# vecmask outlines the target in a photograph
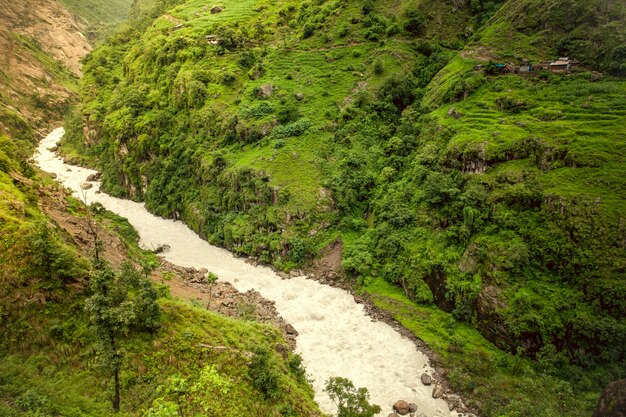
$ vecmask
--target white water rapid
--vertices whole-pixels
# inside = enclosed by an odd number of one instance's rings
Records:
[[[374,322],[365,314],[363,306],[356,303],[350,294],[342,290],[321,284],[305,277],[282,279],[270,268],[248,264],[225,250],[208,244],[181,222],[160,218],[149,213],[142,204],[112,197],[104,193],[95,193],[101,186],[96,181],[87,192],[81,190],[81,184],[95,171],[66,164],[50,150],[63,136],[64,130],[59,127],[42,140],[35,155],[35,160],[44,171],[56,174],[59,181],[82,199],[85,192],[88,203],[99,202],[107,209],[127,218],[139,233],[142,245],[150,249],[166,244],[171,248],[163,254],[168,261],[184,267],[206,268],[217,274],[220,279],[231,283],[240,291],[255,289],[266,298],[275,302],[278,312],[298,330],[297,349],[313,382],[317,402],[325,413],[334,414],[336,407],[322,390],[325,381],[331,376],[341,376],[352,380],[356,387],[368,387],[371,402],[382,406],[381,416],[387,416],[394,402],[401,399],[418,404],[417,416],[434,417],[455,417],[461,414],[448,411],[448,404],[441,399],[433,399],[431,395],[433,386],[425,387],[419,379],[424,371],[433,374],[428,359],[415,345],[383,322]]]

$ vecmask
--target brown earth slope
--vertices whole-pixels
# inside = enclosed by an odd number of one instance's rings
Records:
[[[81,24],[56,0],[13,0],[0,2],[0,117],[0,132],[9,133],[6,114],[17,114],[37,129],[47,127],[53,122],[61,120],[65,110],[75,95],[77,79],[81,74],[81,59],[91,50],[91,46],[81,32]]]

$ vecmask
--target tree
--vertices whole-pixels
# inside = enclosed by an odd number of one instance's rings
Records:
[[[207,309],[209,309],[212,301],[212,292],[214,284],[218,281],[218,277],[215,273],[211,272],[209,272],[206,276],[205,280],[208,284],[209,288],[209,300],[207,305]]]
[[[324,390],[338,407],[337,413],[337,417],[372,417],[381,411],[381,407],[377,405],[373,405],[369,403],[369,394],[367,388],[362,387],[357,389],[349,379],[340,377],[332,377],[326,381]]]
[[[103,368],[112,374],[114,378],[115,393],[112,402],[112,406],[115,412],[119,411],[120,405],[120,387],[119,374],[122,366],[124,355],[120,342],[133,330],[142,330],[155,331],[160,325],[160,310],[156,301],[156,293],[150,281],[137,272],[132,265],[128,263],[124,264],[121,273],[116,273],[106,261],[95,259],[94,264],[94,272],[90,281],[91,296],[86,300],[86,310],[92,323],[99,342],[101,364]]]

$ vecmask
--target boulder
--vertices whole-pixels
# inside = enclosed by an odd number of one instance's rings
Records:
[[[92,188],[93,186],[93,184],[89,183],[82,183],[81,185],[81,189],[83,190],[87,190]]]
[[[101,177],[101,173],[99,172],[95,172],[97,173],[91,174],[86,178],[86,181],[91,182],[95,181],[99,181]]]
[[[432,397],[436,399],[437,399],[443,396],[444,390],[443,386],[442,386],[438,384],[433,388],[432,395]]]
[[[611,383],[606,386],[599,399],[592,417],[626,417],[626,379],[622,379]]]
[[[421,376],[421,380],[424,385],[428,386],[432,384],[432,377],[429,375],[425,373],[424,372]]]
[[[222,7],[215,5],[210,9],[211,14],[217,14],[222,12],[223,11],[223,7]]]
[[[288,323],[284,327],[285,332],[289,335],[291,335],[298,336],[299,334],[296,329],[292,325]]]
[[[274,88],[272,84],[265,84],[260,86],[257,92],[257,98],[268,98],[272,96],[274,91]]]
[[[153,253],[158,254],[163,253],[169,250],[170,248],[170,246],[166,244],[165,244],[157,246],[158,247],[154,249]]]
[[[285,360],[289,358],[288,357],[289,350],[288,346],[280,343],[277,343],[275,347],[275,351],[281,355]]]
[[[394,404],[392,408],[396,412],[400,415],[405,415],[409,414],[410,410],[410,408],[409,403],[403,400],[399,400]]]

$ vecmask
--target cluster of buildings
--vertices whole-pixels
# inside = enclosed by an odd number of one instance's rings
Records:
[[[496,72],[500,74],[520,74],[543,71],[551,71],[552,73],[563,74],[569,74],[573,69],[582,67],[580,61],[566,57],[559,57],[558,59],[554,60],[545,61],[534,64],[524,60],[523,59],[519,65],[511,63],[495,63]],[[474,68],[477,70],[485,68],[485,65],[478,65]]]

